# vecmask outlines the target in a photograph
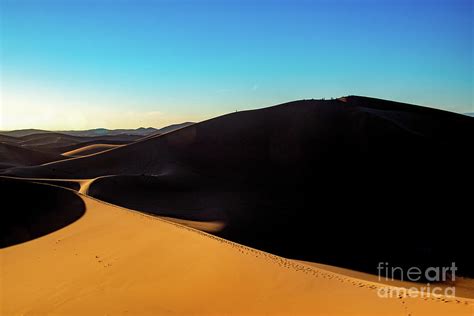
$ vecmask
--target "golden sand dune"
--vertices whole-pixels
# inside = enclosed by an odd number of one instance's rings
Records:
[[[82,147],[69,151],[62,153],[62,155],[70,157],[80,157],[105,151],[111,149],[121,147],[121,145],[111,144],[92,144],[94,145],[89,145]]]
[[[112,205],[81,195],[86,207],[85,215],[68,226],[45,236],[1,250],[1,315],[43,314],[66,315],[164,315],[168,314],[189,315],[391,315],[472,315],[474,300],[441,297],[424,299],[412,298],[381,298],[377,296],[379,284],[299,263],[221,239],[186,227]],[[54,190],[66,190],[55,186]]]

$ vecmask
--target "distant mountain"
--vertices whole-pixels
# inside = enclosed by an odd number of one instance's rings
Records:
[[[474,112],[469,112],[471,113],[465,113],[463,114],[469,116],[474,117]]]
[[[89,130],[79,131],[61,131],[61,133],[69,135],[78,136],[83,136],[90,137],[110,135],[122,135],[124,134],[129,135],[146,136],[150,134],[154,133],[158,130],[150,126],[147,128],[141,127],[137,129],[113,129],[113,130],[102,128],[98,128]]]

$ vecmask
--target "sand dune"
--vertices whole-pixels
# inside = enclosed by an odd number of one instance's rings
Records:
[[[371,282],[388,285],[393,287],[404,288],[410,288],[414,287],[419,289],[420,291],[427,286],[427,284],[400,280],[390,278],[386,279],[383,276],[380,278],[376,275],[366,273],[324,264],[312,262],[308,262],[295,260],[296,262],[311,266],[341,275],[356,279],[360,279]],[[438,282],[430,285],[445,289],[448,287],[456,287],[456,297],[461,298],[474,299],[474,279],[458,277],[455,281]]]
[[[24,177],[90,179],[101,178],[90,183],[89,194],[115,204],[181,220],[225,222],[225,227],[216,234],[222,237],[273,253],[296,259],[321,262],[374,273],[379,261],[397,262],[406,266],[429,264],[443,266],[456,261],[461,274],[474,276],[474,263],[469,252],[469,228],[461,213],[449,211],[453,217],[452,224],[446,225],[437,216],[426,216],[432,209],[461,210],[470,204],[468,187],[462,184],[470,178],[467,167],[474,160],[471,142],[474,131],[473,119],[463,115],[406,104],[362,97],[346,97],[345,99],[321,101],[313,100],[293,102],[264,109],[234,113],[199,123],[159,136],[148,138],[119,148],[94,155],[30,168],[7,169],[6,174]],[[408,236],[417,236],[426,231],[431,236],[406,243],[399,241]],[[352,237],[344,240],[330,237],[341,233]],[[381,230],[389,233],[381,235]]]
[[[66,159],[72,157],[79,157],[118,147],[121,145],[130,143],[143,137],[139,135],[104,135],[96,138],[92,137],[88,137],[74,136],[44,131],[30,130],[25,130],[24,132],[30,131],[32,134],[27,134],[20,137],[16,137],[0,134],[0,169],[4,169],[16,167],[32,166]]]
[[[23,166],[31,166],[65,159],[66,157],[59,155],[51,153],[46,153],[29,149],[23,148],[19,146],[5,143],[0,143],[0,169],[4,169],[9,168]]]
[[[20,139],[15,137],[5,135],[1,135],[0,133],[0,141],[1,143],[14,144],[19,141],[20,141]]]
[[[230,197],[223,192],[221,196],[217,196],[218,190],[214,188],[208,190],[203,183],[200,190],[195,189],[195,181],[190,177],[184,177],[180,179],[179,175],[171,174],[170,175],[152,176],[112,176],[100,177],[90,182],[87,190],[87,194],[105,201],[110,201],[132,209],[144,211],[158,215],[167,216],[171,216],[182,219],[206,221],[223,221],[226,219],[222,209],[223,203],[229,202]],[[118,192],[124,192],[126,199],[116,198]]]
[[[58,133],[64,135],[76,136],[85,137],[100,137],[104,136],[127,135],[136,135],[142,137],[148,135],[157,131],[157,130],[151,127],[147,128],[142,127],[137,129],[116,129],[112,130],[103,128],[99,128],[86,130],[69,130],[55,131],[57,132],[35,129],[27,129],[8,131],[0,131],[0,135],[4,135],[19,138],[26,136],[37,134],[52,133]]]
[[[93,144],[95,145],[90,145],[84,146],[74,150],[69,151],[62,153],[62,155],[70,157],[81,157],[86,156],[92,154],[103,152],[103,151],[111,149],[120,147],[122,145],[110,144]]]
[[[6,247],[10,246],[37,238],[59,229],[73,222],[81,217],[84,213],[85,209],[83,201],[75,194],[68,190],[56,189],[55,187],[30,183],[13,179],[8,179],[0,177],[0,189],[5,205],[15,206],[11,209],[2,209],[2,226],[0,242],[0,248]],[[23,198],[20,194],[24,194]],[[2,278],[4,277],[2,270]]]
[[[108,144],[115,144],[119,145],[124,144],[129,144],[143,137],[139,135],[106,135],[94,137],[63,135],[65,134],[53,133],[46,133],[42,134],[32,134],[19,139],[21,140],[17,143],[25,148],[28,148],[45,152],[49,152],[61,154],[61,153],[71,151],[89,145],[99,144],[103,143]]]
[[[108,139],[97,138],[99,139],[97,139],[87,140],[82,142],[69,145],[65,146],[51,147],[53,148],[44,149],[46,150],[59,153],[63,153],[73,151],[81,148],[84,147],[98,144],[121,145],[129,144],[135,141],[136,140],[131,140],[113,139],[113,137],[112,137]]]
[[[381,284],[351,277],[292,261],[145,215],[110,205],[81,195],[87,210],[83,217],[69,225],[48,235],[0,251],[2,266],[2,315],[41,314],[86,315],[123,314],[139,315],[143,314],[252,315],[472,315],[474,300],[442,297],[424,299],[412,298],[379,298],[376,293]],[[49,187],[50,190],[66,191],[56,187]],[[30,184],[39,188],[46,185]]]
[[[0,135],[3,135],[18,138],[29,135],[33,134],[37,134],[49,132],[45,130],[33,129],[20,129],[22,130],[4,131],[0,131]]]

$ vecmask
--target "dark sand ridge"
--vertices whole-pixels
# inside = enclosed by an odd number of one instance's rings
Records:
[[[469,178],[468,166],[472,159],[472,138],[474,127],[472,118],[443,111],[364,97],[349,97],[339,100],[294,102],[264,109],[234,113],[193,125],[171,133],[141,141],[96,155],[25,169],[17,168],[6,172],[12,175],[30,177],[91,179],[104,176],[90,185],[89,194],[112,203],[170,217],[174,214],[181,219],[223,219],[227,224],[219,236],[287,257],[326,263],[373,272],[380,260],[404,266],[448,265],[455,260],[462,274],[472,274],[472,259],[469,252],[469,228],[462,215],[469,193],[461,177]],[[434,215],[437,208],[445,211],[444,217]]]
[[[0,169],[11,168],[13,167],[37,165],[54,161],[62,160],[67,158],[60,155],[52,153],[47,153],[30,149],[28,149],[15,145],[4,143],[0,143]]]

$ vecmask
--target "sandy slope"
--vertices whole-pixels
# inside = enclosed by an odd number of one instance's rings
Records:
[[[372,282],[385,284],[396,287],[410,288],[414,287],[419,289],[424,288],[426,289],[427,283],[418,283],[388,278],[387,280],[383,276],[379,278],[380,276],[334,266],[319,263],[294,260],[294,261],[315,267],[342,275],[357,279],[361,279]],[[460,277],[456,277],[456,281],[440,282],[430,285],[431,287],[435,286],[444,289],[455,286],[456,291],[456,296],[469,299],[474,299],[474,279]]]
[[[20,147],[16,144],[0,143],[0,169],[7,168],[23,166],[29,166],[41,164],[65,159],[66,158],[58,154],[50,153],[46,153],[30,149]]]
[[[422,299],[379,298],[376,294],[378,285],[289,260],[223,240],[200,232],[86,197],[81,196],[86,206],[86,213],[81,219],[62,229],[38,239],[1,250],[1,315],[42,314],[87,315],[121,314],[140,315],[186,314],[203,315],[262,315],[266,314],[283,315],[472,315],[473,301],[462,299]]]
[[[77,149],[69,151],[62,153],[62,155],[70,157],[80,157],[105,151],[111,149],[120,147],[122,145],[110,144],[92,144],[94,145],[89,145],[81,147]]]

